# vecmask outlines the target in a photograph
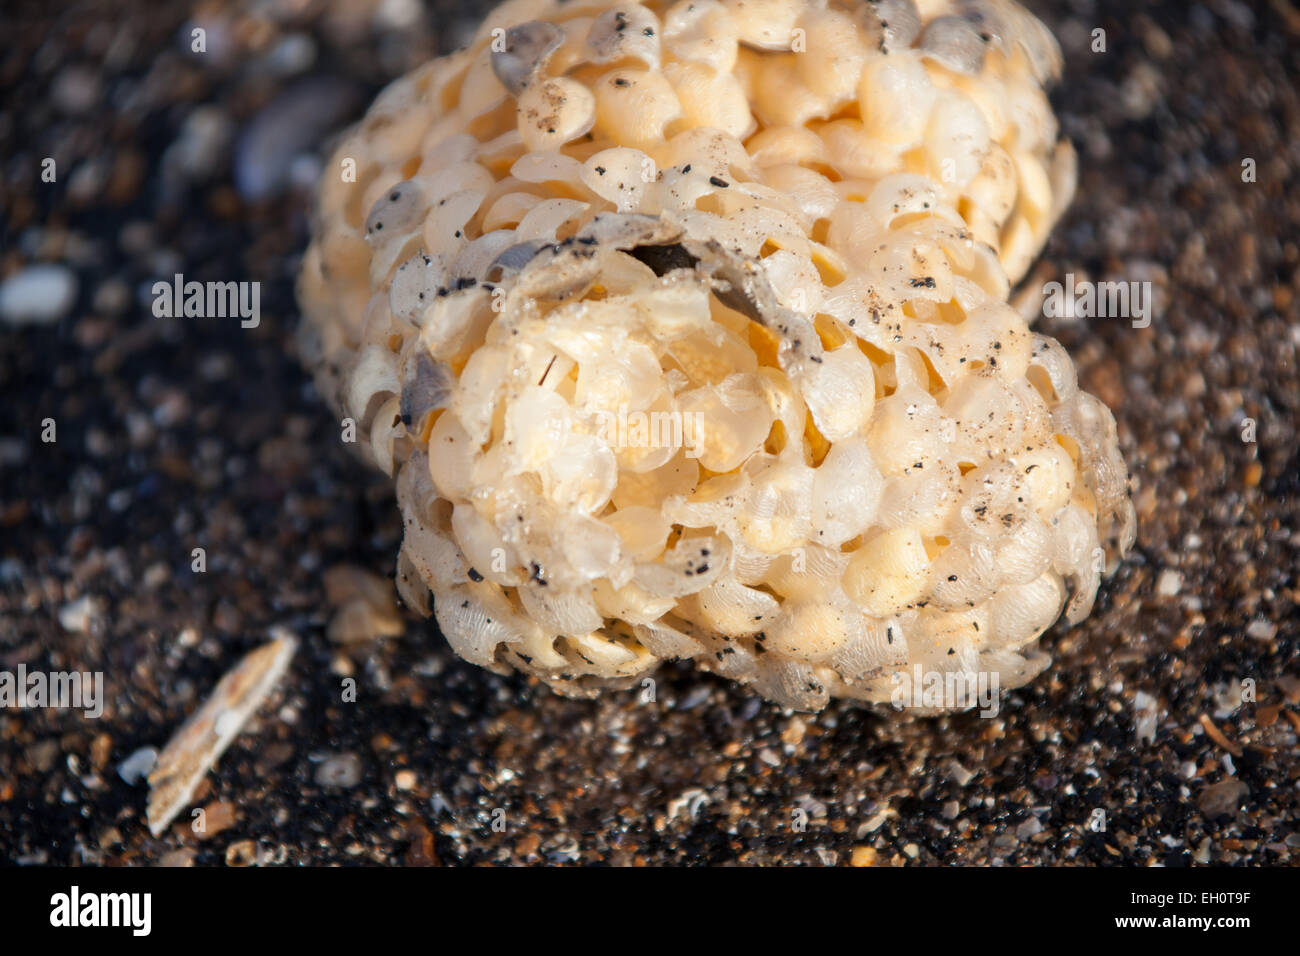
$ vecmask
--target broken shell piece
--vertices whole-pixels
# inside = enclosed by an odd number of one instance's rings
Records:
[[[189,801],[199,783],[274,688],[286,670],[297,644],[297,638],[282,630],[273,640],[246,655],[237,666],[222,677],[206,701],[179,729],[164,748],[148,778],[150,793],[147,808],[147,819],[152,835],[159,836]]]
[[[426,353],[416,352],[407,359],[400,402],[400,416],[405,426],[414,433],[421,433],[424,416],[430,412],[445,407],[449,402],[454,380],[451,371],[444,363],[436,362]]]
[[[921,32],[923,20],[913,0],[874,0],[868,6],[874,13],[879,22],[883,35],[883,49],[887,54],[910,47]]]
[[[621,4],[614,8],[603,12],[593,21],[586,39],[587,58],[590,62],[602,64],[627,59],[636,59],[652,70],[660,66],[660,23],[652,12],[639,4]]]
[[[956,16],[943,16],[935,19],[928,24],[921,39],[922,56],[932,58],[955,72],[970,75],[977,74],[983,62],[987,42],[980,36],[977,28],[967,19]]]
[[[396,595],[392,582],[357,565],[341,564],[327,569],[323,576],[327,603],[336,610],[326,631],[331,641],[345,645],[372,641],[380,638],[400,636],[404,631],[404,622],[396,601]]]
[[[794,36],[794,30],[805,7],[803,0],[722,0],[736,26],[740,42],[756,50],[783,51],[790,49]]]
[[[383,237],[408,234],[422,223],[427,206],[423,185],[415,181],[406,181],[392,186],[376,201],[367,218],[365,225],[366,237],[377,239]]]
[[[510,27],[506,32],[504,50],[492,52],[491,59],[492,68],[497,77],[512,95],[519,96],[535,75],[544,65],[547,59],[564,41],[564,31],[553,23],[541,21],[534,21]]]

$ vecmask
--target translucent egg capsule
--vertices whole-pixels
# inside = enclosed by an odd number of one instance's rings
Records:
[[[1075,160],[1044,94],[1062,64],[1051,34],[1010,0],[874,0],[869,4],[795,0],[512,0],[489,15],[468,46],[391,84],[325,167],[312,245],[303,257],[301,351],[324,397],[357,433],[351,447],[395,480],[403,531],[395,582],[404,605],[429,616],[459,656],[494,671],[522,670],[567,695],[634,686],[664,660],[680,658],[791,709],[818,710],[834,696],[934,713],[973,706],[951,690],[960,678],[1008,688],[1032,679],[1048,662],[1033,642],[1062,615],[1072,623],[1089,614],[1102,576],[1133,542],[1134,518],[1114,417],[1080,387],[1072,359],[1056,341],[1032,331],[1006,299],[1038,253],[1076,185]]]

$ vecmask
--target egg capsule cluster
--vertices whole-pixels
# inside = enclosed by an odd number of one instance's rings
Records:
[[[832,696],[889,702],[918,673],[985,673],[1007,688],[1028,681],[1047,661],[1032,643],[1063,611],[1074,622],[1089,612],[1109,550],[1122,553],[1133,540],[1133,513],[1111,413],[1077,386],[1071,360],[1054,340],[1034,333],[1007,301],[1074,189],[1074,165],[1042,90],[1059,69],[1059,52],[1046,28],[1008,0],[836,2],[832,0],[686,0],[642,3],[512,0],[489,14],[470,46],[394,82],[341,144],[322,183],[315,235],[300,276],[304,352],[328,401],[357,425],[363,453],[394,478],[405,527],[396,581],[407,604],[429,614],[461,657],[497,671],[523,670],[572,695],[636,682],[665,659],[688,658],[785,706],[816,711]]]

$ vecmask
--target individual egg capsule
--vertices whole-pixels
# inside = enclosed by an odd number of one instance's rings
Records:
[[[827,161],[826,148],[817,132],[801,125],[795,126],[767,126],[749,138],[744,146],[756,167],[786,165],[810,165],[823,164]]]
[[[775,557],[764,574],[762,583],[782,598],[783,602],[802,603],[829,600],[839,595],[841,590],[839,585],[848,562],[848,555],[834,549],[811,543],[790,550]]]
[[[994,226],[1000,227],[1013,210],[1018,189],[1018,174],[1010,154],[998,142],[991,142],[976,177],[966,185],[965,193],[988,217]]]
[[[866,131],[872,138],[906,148],[919,144],[924,136],[937,94],[921,61],[909,53],[868,59],[858,86],[859,111]]]
[[[1071,500],[1076,476],[1075,465],[1069,453],[1054,441],[1017,454],[1013,457],[1014,465],[1022,476],[1023,496],[1040,517],[1048,520]]]
[[[675,497],[664,502],[663,515],[673,523],[688,527],[727,527],[738,512],[745,507],[751,487],[751,480],[745,472],[738,471],[714,476],[702,481],[688,497]]]
[[[995,551],[994,563],[998,573],[999,587],[1025,584],[1035,579],[1045,571],[1050,563],[1053,543],[1052,532],[1042,518],[1031,513],[1014,522],[994,543]]]
[[[875,617],[886,617],[897,613],[920,599],[928,589],[931,573],[931,564],[921,535],[912,528],[903,527],[887,531],[867,541],[853,553],[844,574],[843,587],[847,595]]]
[[[520,586],[516,591],[524,611],[544,632],[558,636],[569,636],[586,634],[599,628],[603,620],[593,601],[589,588],[579,590],[563,588],[541,575],[545,568],[540,562],[532,561],[534,577]]]
[[[775,620],[780,612],[780,606],[775,598],[764,591],[748,587],[731,580],[723,579],[695,595],[695,606],[699,612],[701,623],[720,634],[732,637],[745,637],[759,633]]]
[[[606,74],[595,84],[596,116],[600,132],[612,140],[634,148],[645,148],[663,140],[668,126],[682,116],[682,109],[668,79],[660,72],[630,69],[619,69]]]
[[[583,183],[594,193],[614,205],[621,212],[639,210],[648,189],[658,179],[658,170],[652,158],[643,151],[624,147],[614,147],[593,154],[583,165],[581,175]]]
[[[667,498],[689,495],[698,485],[700,468],[696,460],[689,458],[684,449],[662,466],[641,473],[625,470],[620,473],[619,482],[612,497],[616,508],[623,509],[638,506],[659,509]]]
[[[709,386],[679,395],[677,405],[684,418],[684,431],[690,430],[685,453],[711,471],[719,473],[730,471],[744,462],[764,442],[771,425],[771,415],[756,386],[724,382],[725,388]]]
[[[826,663],[833,667],[843,680],[852,683],[860,682],[885,672],[894,672],[908,662],[908,652],[906,638],[902,627],[897,618],[879,619],[863,615],[861,633],[854,637],[836,652]]]
[[[961,377],[951,389],[943,405],[943,414],[955,423],[955,434],[951,449],[959,460],[976,463],[1004,458],[1023,447],[1024,411],[1018,397],[1002,378],[991,370],[985,369],[977,373]]]
[[[680,0],[665,13],[663,28],[663,40],[670,52],[679,60],[703,63],[719,71],[731,71],[736,61],[739,35],[737,26],[726,7],[715,0]]]
[[[365,234],[372,242],[378,242],[388,236],[408,234],[420,226],[429,201],[424,184],[415,180],[408,180],[385,188],[373,204],[365,222]]]
[[[999,572],[996,552],[986,542],[973,535],[968,535],[949,544],[933,559],[932,570],[933,585],[928,603],[937,608],[955,610],[982,603],[993,593],[998,584]]]
[[[640,506],[634,506],[619,509],[601,519],[621,537],[624,551],[635,561],[652,561],[663,553],[672,529],[670,523],[664,518],[661,509]]]
[[[812,533],[811,520],[811,495],[814,476],[813,468],[789,459],[765,468],[752,479],[753,483],[745,507],[736,517],[737,531],[749,547],[768,553],[783,553],[807,543]]]
[[[454,255],[470,242],[466,232],[466,226],[478,211],[487,193],[481,190],[468,190],[451,194],[433,206],[423,224],[423,248],[428,255]]]
[[[706,127],[715,128],[737,139],[743,139],[753,132],[756,125],[744,90],[732,74],[720,72],[705,64],[686,61],[677,61],[664,65],[663,74],[671,85],[682,110],[682,120],[690,127]]]
[[[844,440],[858,434],[870,422],[875,402],[875,376],[871,361],[853,342],[823,353],[822,362],[810,364],[800,382],[804,400],[821,434],[832,443]]]
[[[815,663],[826,660],[845,648],[863,629],[861,611],[827,602],[796,603],[783,609],[773,624],[764,631],[766,637],[762,645],[766,651],[781,654],[794,660]]]
[[[660,67],[660,24],[654,13],[640,4],[628,3],[617,5],[604,11],[594,18],[586,36],[585,49],[587,61],[604,65],[629,59],[639,60],[650,71]]]
[[[826,118],[833,112],[830,98],[817,93],[805,84],[798,65],[803,54],[759,54],[744,49],[737,63],[748,71],[739,73],[741,82],[748,76],[753,89],[746,94],[752,99],[754,112],[767,126],[802,125],[815,118]]]
[[[885,528],[910,527],[925,537],[939,537],[948,532],[960,513],[960,468],[950,461],[932,461],[887,479],[881,494],[877,517],[878,526]]]
[[[575,404],[581,408],[597,412],[613,412],[623,408],[635,410],[649,407],[663,387],[664,379],[659,360],[654,351],[645,343],[633,340],[619,342],[617,347],[601,354],[593,361],[585,361],[579,366],[574,396]]]
[[[950,91],[941,91],[936,97],[925,135],[925,146],[931,175],[954,193],[972,181],[980,172],[990,147],[990,138],[987,123],[979,109],[967,98]]]
[[[552,449],[552,455],[542,473],[543,483],[549,497],[557,504],[583,515],[596,515],[609,499],[618,481],[619,468],[614,453],[602,439],[594,435],[575,433],[569,435],[560,447]]]
[[[442,632],[457,654],[466,660],[481,666],[494,667],[498,648],[502,645],[515,645],[537,626],[513,611],[509,603],[494,585],[482,582],[454,587],[441,592],[434,604],[435,617]]]
[[[654,594],[633,581],[616,588],[611,582],[601,579],[593,583],[592,596],[597,608],[605,618],[628,622],[634,625],[652,625],[677,606],[677,597]]]
[[[554,150],[588,132],[595,123],[596,115],[595,97],[585,85],[566,77],[547,78],[528,86],[519,97],[517,114],[519,130],[526,148],[531,151]]]
[[[987,639],[989,646],[1017,650],[1038,638],[1057,618],[1066,599],[1065,588],[1058,573],[1047,571],[1030,582],[1005,586],[994,595],[990,605],[991,632]]]
[[[730,546],[727,539],[717,535],[693,533],[683,535],[653,563],[642,563],[637,566],[634,581],[652,593],[666,596],[683,597],[707,588],[723,574],[729,562]]]
[[[802,81],[816,94],[826,100],[831,110],[836,111],[856,97],[858,84],[865,62],[874,52],[868,46],[856,19],[844,11],[832,9],[821,9],[803,14],[795,29],[804,31],[802,36],[796,35],[793,51],[800,56],[796,61]]]
[[[833,548],[862,534],[875,522],[883,485],[883,480],[866,441],[860,437],[834,443],[815,472],[813,486],[812,520],[814,540],[819,544]]]
[[[504,586],[515,586],[521,582],[520,562],[516,551],[503,537],[494,524],[480,512],[475,504],[461,501],[454,504],[451,521],[451,527],[466,562],[473,571],[469,576],[472,581],[485,578]]]
[[[607,580],[616,585],[623,584],[631,580],[632,563],[625,551],[622,539],[617,530],[588,514],[570,513],[552,540],[569,572],[579,580],[588,583],[598,580]]]
[[[448,257],[441,255],[430,256],[422,253],[407,259],[396,271],[389,290],[389,308],[394,317],[415,326],[420,326],[424,314],[448,280]]]
[[[577,637],[567,637],[567,642],[583,660],[597,668],[597,672],[611,677],[632,676],[642,673],[655,662],[653,656],[644,648],[634,642],[630,643],[612,639],[602,630]]]
[[[944,454],[955,435],[938,404],[928,392],[910,385],[879,401],[868,432],[868,440],[877,464],[884,475],[897,475],[921,462]]]
[[[810,222],[829,217],[839,203],[839,198],[834,186],[826,177],[812,169],[793,164],[766,166],[761,173],[763,183],[791,199],[799,210]]]
[[[975,607],[956,610],[921,609],[912,618],[908,632],[909,649],[913,665],[930,681],[930,675],[943,676],[957,671],[975,675],[979,665],[979,652],[984,646],[991,629],[987,606],[979,605]],[[969,706],[968,702],[952,700],[939,703],[940,707],[958,707]]]

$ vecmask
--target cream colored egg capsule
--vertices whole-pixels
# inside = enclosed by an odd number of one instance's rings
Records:
[[[1071,198],[1075,164],[1045,97],[1062,63],[1052,35],[1011,0],[689,0],[644,2],[512,0],[488,14],[469,46],[396,80],[339,146],[321,182],[314,237],[301,270],[302,352],[325,398],[353,427],[356,451],[393,477],[404,530],[395,576],[404,603],[435,619],[456,654],[499,673],[521,671],[570,696],[635,685],[666,659],[688,659],[785,707],[817,711],[833,696],[882,703],[954,673],[1007,689],[1028,681],[1048,663],[1035,641],[1063,614],[1073,623],[1089,613],[1102,574],[1134,541],[1134,515],[1112,415],[1078,387],[1071,359],[1055,341],[1034,333],[1007,300]],[[970,701],[924,697],[918,710],[961,709]]]

